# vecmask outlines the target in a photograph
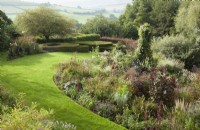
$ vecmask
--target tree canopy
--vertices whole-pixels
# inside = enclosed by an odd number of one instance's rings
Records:
[[[179,1],[169,0],[168,1],[162,0],[164,1],[156,0],[134,0],[132,4],[133,5],[127,5],[125,13],[120,17],[120,21],[122,25],[130,24],[130,22],[134,24],[138,28],[145,23],[149,23],[153,28],[153,32],[152,33],[157,36],[161,36],[167,34],[169,34],[175,30],[174,27],[174,18],[178,9],[179,5]]]
[[[93,19],[89,19],[86,23],[82,28],[82,32],[85,33],[93,33],[100,34],[102,36],[111,36],[112,34],[112,27],[110,26],[110,22],[107,18],[102,15],[96,15]]]
[[[38,7],[40,8],[29,10],[27,10],[21,14],[18,15],[16,19],[16,23],[18,27],[19,30],[24,33],[34,35],[41,35],[43,36],[48,40],[50,36],[57,35],[64,35],[68,33],[72,32],[73,28],[74,28],[74,24],[73,20],[67,18],[63,16],[56,12],[57,11],[53,9],[48,7]]]
[[[9,44],[9,43],[11,40],[13,29],[11,26],[12,22],[6,15],[4,12],[0,10],[0,50],[4,50],[8,48]]]
[[[191,2],[187,2],[183,3],[178,12],[178,14],[176,18],[176,28],[177,32],[182,33],[186,36],[191,38],[192,39],[196,39],[199,35],[200,37],[200,2],[198,1],[193,1]]]

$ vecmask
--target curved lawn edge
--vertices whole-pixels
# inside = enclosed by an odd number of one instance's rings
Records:
[[[26,93],[25,97],[29,105],[32,102],[37,102],[38,106],[47,109],[54,109],[54,115],[53,115],[56,120],[63,121],[74,124],[78,130],[124,130],[125,128],[97,115],[90,111],[84,108],[73,101],[57,88],[52,79],[53,75],[55,71],[54,66],[59,63],[69,59],[75,55],[72,53],[47,53],[43,54],[36,55],[28,56],[10,61],[6,61],[5,54],[0,56],[0,83],[7,89],[15,94]],[[87,53],[76,53],[76,57],[81,59],[91,57],[91,54]]]

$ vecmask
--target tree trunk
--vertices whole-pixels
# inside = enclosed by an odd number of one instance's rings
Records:
[[[49,35],[45,35],[45,38],[47,42],[49,42],[49,38],[50,36]]]

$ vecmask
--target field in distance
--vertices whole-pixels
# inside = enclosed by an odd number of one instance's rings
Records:
[[[83,7],[79,6],[75,7],[71,7],[63,6],[55,4],[46,3],[42,4],[28,2],[17,0],[1,0],[0,3],[0,10],[4,11],[8,16],[10,18],[13,20],[15,19],[16,15],[22,12],[27,9],[33,9],[39,6],[51,6],[51,7],[56,9],[56,10],[64,15],[65,15],[76,20],[81,23],[84,23],[89,19],[93,17],[98,14],[103,14],[104,16],[112,18],[119,17],[124,11],[127,3],[115,2],[117,3],[109,3],[109,2],[103,6],[104,5],[99,5],[99,7],[98,8],[93,6],[93,8],[87,9]]]

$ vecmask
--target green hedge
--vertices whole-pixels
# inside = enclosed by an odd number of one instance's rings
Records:
[[[61,44],[55,43],[50,43],[42,45],[43,50],[51,52],[89,52],[90,50],[89,51],[89,46],[87,45],[82,45],[76,44],[66,43],[62,44],[61,42]]]
[[[87,52],[91,51],[97,47],[98,46],[99,46],[99,50],[102,52],[106,50],[108,50],[106,51],[112,50],[113,46],[113,43],[109,42],[97,41],[81,41],[83,42],[71,43],[58,43],[54,42],[52,43],[48,43],[41,45],[43,49],[44,50],[52,52],[60,52],[58,51],[63,52]]]
[[[47,44],[43,45],[43,48],[42,46],[43,50],[51,52],[76,52],[79,45],[80,44],[61,44],[53,46],[48,46],[50,45]]]
[[[56,42],[62,42],[60,43],[69,42],[84,41],[96,41],[100,40],[100,35],[96,34],[81,34],[76,36],[70,35],[72,36],[67,36],[64,38],[50,38],[48,42],[45,38],[37,37],[35,38],[37,43],[41,43]]]
[[[106,50],[109,51],[107,50],[112,50],[113,46],[113,43],[111,42],[95,41],[87,41],[85,42],[79,42],[80,45],[88,45],[89,46],[89,50],[91,51],[98,46],[99,46],[99,50],[102,52]]]
[[[76,37],[78,41],[96,41],[100,40],[100,35],[98,34],[83,34],[81,35]]]

